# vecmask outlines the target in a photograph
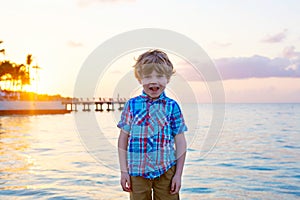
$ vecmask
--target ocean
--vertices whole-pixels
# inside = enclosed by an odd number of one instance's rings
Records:
[[[186,134],[188,145],[187,157],[182,179],[181,200],[214,199],[300,199],[300,104],[226,104],[223,110],[216,111],[211,104],[183,104],[182,108],[189,130]],[[128,193],[123,192],[119,183],[120,174],[118,170],[117,141],[119,131],[116,125],[121,112],[117,110],[113,112],[86,112],[80,111],[62,115],[10,116],[0,116],[0,199],[88,199],[103,199],[119,200],[128,199]],[[217,118],[217,123],[213,123],[213,118]]]

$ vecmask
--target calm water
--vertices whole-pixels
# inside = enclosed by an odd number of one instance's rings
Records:
[[[184,106],[184,112],[186,119],[191,125],[190,131],[187,135],[189,148],[183,178],[183,184],[181,192],[182,199],[300,199],[300,104],[231,104],[226,106],[225,118],[221,135],[217,138],[209,138],[208,133],[212,116],[212,108],[208,105],[199,105],[199,116],[194,116],[193,111],[196,106],[190,105]],[[114,167],[108,167],[117,165],[116,142],[119,132],[115,125],[120,111],[113,112],[91,113],[80,112],[63,115],[17,116],[0,116],[0,199],[112,199],[116,200],[127,199],[128,194],[121,191],[119,184],[119,171]],[[84,118],[94,114],[104,135],[113,148],[108,150],[96,158],[87,152],[86,145],[82,142],[80,129],[76,125],[74,118],[79,115]],[[207,138],[218,141],[215,147],[204,157],[202,153],[202,144]],[[102,155],[110,155],[101,162]],[[198,119],[200,125],[193,126]],[[87,131],[92,127],[86,127]]]

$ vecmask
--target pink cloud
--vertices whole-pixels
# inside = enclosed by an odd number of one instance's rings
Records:
[[[256,78],[279,77],[300,77],[300,62],[295,62],[293,63],[289,58],[279,57],[272,59],[262,56],[256,55],[254,56],[250,57],[224,58],[215,60],[216,65],[223,79],[233,79]]]
[[[295,47],[293,46],[289,46],[285,48],[284,49],[282,53],[282,56],[288,58],[294,59],[295,58],[300,58],[300,52],[296,52],[295,49]]]
[[[220,75],[223,80],[238,79],[261,78],[277,77],[300,78],[300,52],[297,52],[293,46],[285,48],[280,56],[275,58],[270,58],[263,56],[257,55],[250,57],[232,57],[216,59],[214,61],[216,69],[219,71]],[[176,65],[180,66],[176,70],[179,74],[183,76],[186,80],[191,81],[199,81],[203,80],[192,68],[186,67],[188,64],[183,62]]]
[[[284,31],[271,35],[268,35],[263,38],[262,41],[262,42],[271,43],[277,43],[283,41],[287,36],[287,29],[282,30]]]

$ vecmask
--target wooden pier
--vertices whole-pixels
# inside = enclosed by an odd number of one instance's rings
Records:
[[[81,105],[83,106],[82,111],[91,111],[94,104],[94,111],[100,111],[100,112],[104,111],[104,110],[106,106],[106,111],[113,111],[115,110],[115,106],[118,105],[118,110],[122,110],[127,100],[128,99],[122,98],[115,99],[111,98],[100,98],[96,99],[96,98],[91,99],[87,98],[88,99],[78,98],[72,98],[62,101],[62,104],[64,104],[66,110],[77,111],[78,111],[78,106]]]

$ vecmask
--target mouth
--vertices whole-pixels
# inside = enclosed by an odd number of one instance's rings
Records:
[[[152,86],[148,88],[150,89],[148,90],[154,91],[152,92],[156,92],[161,88],[157,86]]]

